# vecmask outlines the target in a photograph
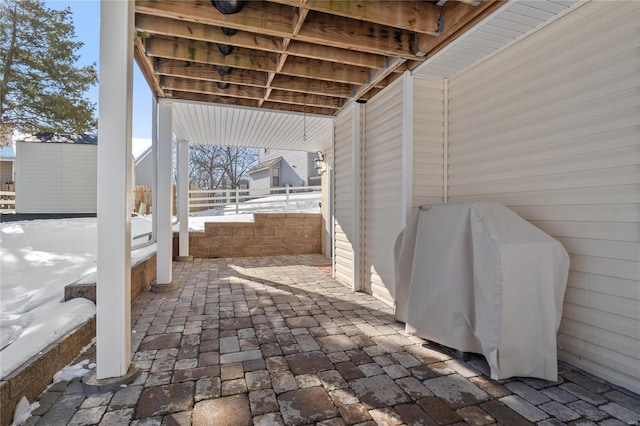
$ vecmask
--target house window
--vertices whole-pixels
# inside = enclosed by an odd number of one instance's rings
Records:
[[[272,185],[273,187],[277,187],[280,185],[279,174],[279,168],[273,168],[272,177]]]

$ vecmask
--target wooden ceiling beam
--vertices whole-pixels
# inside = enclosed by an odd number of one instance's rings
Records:
[[[358,100],[370,90],[376,88],[376,86],[391,74],[393,73],[395,69],[402,65],[407,60],[400,58],[396,58],[389,66],[388,68],[381,70],[377,70],[373,76],[371,77],[370,81],[360,87],[355,93],[350,102]]]
[[[258,100],[239,98],[214,95],[203,94],[188,92],[175,91],[167,90],[167,97],[173,99],[220,104],[227,105],[231,105],[251,107],[258,107]]]
[[[327,116],[334,115],[338,109],[329,108],[311,107],[313,106],[304,105],[288,104],[273,102],[267,99],[263,104],[264,108],[281,111],[286,111],[304,113],[310,114],[327,115]]]
[[[286,75],[298,77],[315,79],[350,84],[355,84],[359,85],[367,82],[370,73],[367,68],[357,67],[302,58],[292,57],[285,63],[280,73]]]
[[[272,102],[293,104],[314,106],[317,107],[339,109],[343,102],[340,98],[308,94],[304,93],[298,93],[276,90],[272,90],[268,100]]]
[[[386,63],[385,56],[377,54],[365,53],[354,50],[331,47],[325,45],[309,43],[295,40],[292,40],[287,47],[286,51],[290,56],[294,56],[320,60],[370,68],[384,68]]]
[[[274,79],[271,85],[271,88],[285,91],[302,92],[311,94],[347,98],[351,97],[354,92],[352,85],[327,81],[322,81],[310,79],[295,77],[281,75],[277,75]]]
[[[242,11],[235,14],[223,15],[214,8],[209,1],[195,0],[185,2],[173,0],[156,1],[144,0],[136,0],[136,13],[152,15],[179,20],[235,29],[263,35],[279,37],[332,47],[381,55],[420,60],[415,54],[415,32],[316,12],[309,13],[302,26],[298,35],[293,36],[293,25],[294,11],[292,7],[267,1],[248,1]]]
[[[277,55],[265,52],[260,52],[243,49],[236,49],[230,54],[225,56],[220,52],[215,44],[210,44],[203,42],[180,39],[170,39],[155,37],[147,40],[147,55],[185,61],[195,62],[220,65],[252,70],[272,72],[276,70],[276,65]]]
[[[160,98],[164,97],[163,91],[159,85],[157,78],[155,78],[153,63],[152,64],[153,58],[149,58],[146,54],[146,48],[143,40],[136,36],[134,42],[134,57],[144,77],[156,98]]]
[[[194,63],[158,58],[155,66],[156,74],[164,76],[169,76],[218,82],[227,82],[233,84],[266,88],[267,84],[267,73],[263,72],[240,69],[234,69],[231,74],[222,76],[210,65],[198,63]]]
[[[417,39],[416,52],[422,56],[432,55],[446,45],[450,43],[470,27],[475,25],[498,8],[504,4],[506,0],[484,0],[479,5],[474,6],[460,2],[451,2],[447,3],[443,6],[444,16],[444,32],[438,37],[433,37],[423,34],[419,34]]]
[[[439,30],[439,19],[441,8],[434,4],[421,0],[400,0],[396,1],[382,0],[357,0],[345,1],[323,0],[306,0],[302,5],[300,0],[270,0],[277,3],[284,4],[294,7],[301,7],[318,12],[364,21],[415,32],[435,35]]]
[[[171,37],[175,37],[206,42],[225,44],[233,46],[276,53],[285,51],[282,38],[251,33],[240,31],[233,36],[224,36],[221,27],[147,15],[138,14],[136,20],[136,27],[139,32],[148,36],[153,35],[161,35]],[[316,44],[294,41],[288,44],[286,52],[291,55],[372,68],[382,68],[386,65],[384,56],[344,49],[338,49]]]
[[[232,85],[226,89],[222,89],[217,86],[215,82],[201,80],[183,79],[175,77],[162,77],[160,80],[160,86],[164,89],[174,91],[189,92],[220,96],[225,96],[259,100],[263,98],[265,90],[264,88],[260,88],[248,86],[242,86]]]
[[[168,18],[230,28],[278,37],[284,37],[291,33],[293,12],[291,7],[262,1],[247,1],[241,12],[234,14],[225,15],[216,10],[208,0],[192,0],[188,1],[176,0],[165,0],[161,1],[147,0],[136,0],[136,12]]]
[[[221,26],[216,26],[155,16],[142,14],[136,15],[136,29],[140,32],[201,41],[231,45],[245,48],[278,53],[282,51],[283,47],[282,40],[280,37],[269,36],[241,31],[232,36],[223,35]]]
[[[405,58],[406,59],[420,59],[415,53],[416,34],[412,32],[371,23],[358,21],[338,16],[314,12],[309,14],[302,29],[295,39],[301,41],[346,49],[358,50],[380,55]]]

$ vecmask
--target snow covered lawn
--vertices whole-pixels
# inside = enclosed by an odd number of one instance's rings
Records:
[[[75,299],[64,303],[64,286],[96,272],[96,218],[77,218],[75,219],[37,220],[2,223],[0,229],[0,377],[4,377],[28,359],[94,315],[96,306],[87,299]],[[151,220],[135,217],[132,222],[132,235],[151,231]]]
[[[95,218],[78,218],[9,222],[0,224],[0,377],[4,377],[27,360],[95,314],[95,305],[87,299],[75,299],[64,303],[64,286],[81,280],[85,282],[92,281],[96,270],[96,248],[97,230]],[[284,195],[270,196],[251,204],[253,212],[301,213],[320,213],[319,203],[321,197],[319,193],[290,194],[289,206],[283,206]],[[204,231],[204,222],[231,221],[253,221],[253,213],[235,214],[235,205],[226,208],[207,210],[189,218],[190,231]],[[151,231],[151,217],[134,217],[132,221],[132,236],[144,234]],[[132,264],[155,251],[155,245],[132,252]],[[132,246],[139,245],[141,240],[133,238]]]

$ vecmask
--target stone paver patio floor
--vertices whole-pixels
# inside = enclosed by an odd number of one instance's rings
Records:
[[[558,383],[526,378],[496,382],[488,378],[488,367],[481,357],[462,362],[437,345],[423,346],[424,340],[403,334],[403,325],[394,320],[392,309],[370,296],[352,291],[326,275],[328,259],[318,255],[258,258],[204,259],[174,264],[174,278],[181,284],[178,291],[160,294],[145,292],[135,302],[132,309],[134,363],[143,371],[137,382],[113,392],[88,393],[79,379],[55,384],[40,396],[40,404],[26,424],[51,425],[283,425],[490,425],[626,425],[640,422],[640,398],[561,363]],[[79,359],[93,356],[91,349]]]

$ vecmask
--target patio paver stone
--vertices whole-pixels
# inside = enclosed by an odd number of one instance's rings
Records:
[[[468,362],[455,358],[454,351],[404,333],[404,325],[395,321],[392,309],[370,295],[355,292],[325,274],[329,260],[319,254],[254,258],[204,259],[173,263],[174,278],[181,286],[170,293],[143,292],[132,304],[132,360],[143,371],[136,383],[109,393],[88,393],[79,379],[55,384],[40,396],[40,405],[25,425],[97,424],[102,425],[234,425],[274,426],[279,425],[355,426],[398,425],[470,425],[603,426],[625,425],[640,421],[640,397],[560,362],[558,382],[550,382],[533,378],[514,378],[498,382],[489,378],[489,368],[483,357],[472,355]],[[95,346],[77,358],[95,360]]]

